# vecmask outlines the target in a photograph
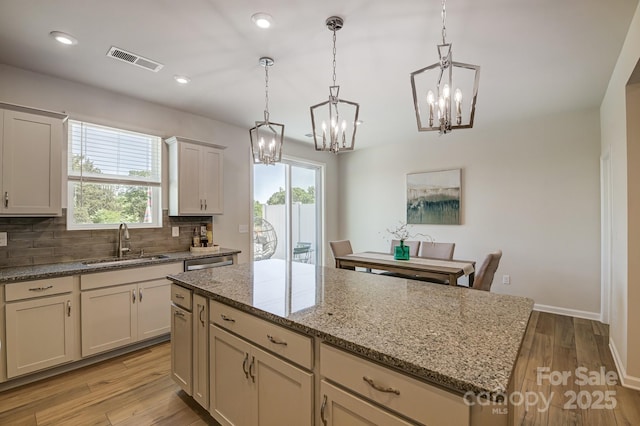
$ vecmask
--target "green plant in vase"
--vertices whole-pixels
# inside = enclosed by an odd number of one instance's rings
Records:
[[[405,240],[419,236],[425,237],[428,241],[432,242],[435,240],[430,235],[419,233],[412,233],[409,231],[407,223],[399,220],[399,223],[396,227],[391,229],[387,228],[386,231],[398,240],[400,241],[400,245],[394,246],[394,259],[399,260],[410,260],[410,247],[405,244]]]

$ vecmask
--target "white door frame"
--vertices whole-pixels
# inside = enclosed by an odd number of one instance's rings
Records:
[[[601,208],[601,308],[600,321],[606,324],[610,324],[611,298],[612,276],[612,191],[611,182],[612,178],[611,163],[611,149],[608,147],[600,159]]]

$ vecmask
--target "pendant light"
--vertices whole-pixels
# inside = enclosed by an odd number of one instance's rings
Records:
[[[254,164],[262,164],[269,165],[281,161],[284,136],[284,125],[271,122],[269,118],[269,79],[268,68],[274,65],[274,59],[267,57],[260,57],[259,64],[265,68],[265,100],[264,121],[255,121],[255,127],[250,129],[250,136],[253,160]]]
[[[343,18],[333,16],[326,19],[326,27],[333,32],[333,85],[329,87],[329,95],[328,100],[310,107],[314,142],[316,150],[337,153],[343,151],[349,151],[354,149],[359,110],[359,103],[338,98],[340,87],[336,83],[336,32],[342,28],[344,24]]]
[[[452,61],[452,44],[446,42],[446,9],[445,0],[442,0],[442,43],[437,46],[439,57],[439,62],[411,73],[411,80],[416,118],[419,131],[437,131],[441,134],[445,134],[454,129],[469,128],[473,127],[479,79],[480,66]]]

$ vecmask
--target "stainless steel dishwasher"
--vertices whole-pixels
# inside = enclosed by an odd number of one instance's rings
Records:
[[[234,260],[232,255],[226,255],[224,256],[219,256],[186,260],[184,262],[184,270],[187,271],[205,269],[226,266],[234,264]]]

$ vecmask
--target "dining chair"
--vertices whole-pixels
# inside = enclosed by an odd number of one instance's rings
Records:
[[[453,255],[455,247],[455,243],[443,243],[427,241],[420,241],[420,245],[417,257],[424,257],[429,258],[449,260],[453,259]]]
[[[335,260],[336,257],[353,254],[352,246],[351,245],[350,240],[340,240],[338,241],[329,241],[330,247]],[[343,267],[343,269],[355,270],[355,267]],[[337,266],[337,260],[336,262],[336,268]]]
[[[502,250],[498,250],[495,252],[489,253],[475,275],[473,284],[471,288],[477,290],[490,291],[491,286],[502,255]]]
[[[403,244],[409,247],[409,255],[412,256],[418,256],[419,247],[420,245],[420,241],[413,241],[405,240]],[[390,253],[393,254],[395,246],[399,246],[401,241],[397,239],[393,239],[391,242]]]

